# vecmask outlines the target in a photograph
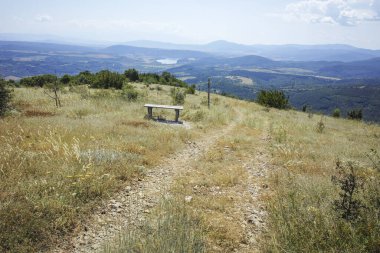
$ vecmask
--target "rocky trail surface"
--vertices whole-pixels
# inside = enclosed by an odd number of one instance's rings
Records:
[[[147,171],[144,178],[134,181],[131,186],[126,187],[110,199],[102,203],[89,220],[88,223],[83,226],[83,230],[78,233],[75,237],[62,243],[50,252],[56,253],[60,252],[94,252],[98,251],[104,246],[106,242],[111,240],[123,230],[132,226],[138,226],[144,220],[144,216],[154,207],[155,207],[168,190],[173,181],[173,179],[190,169],[193,163],[205,152],[214,145],[219,138],[229,133],[236,124],[236,120],[221,130],[217,130],[196,141],[187,143],[187,147],[181,151],[170,156],[166,159],[158,166]]]
[[[266,149],[270,136],[268,130],[270,123],[266,122],[262,133],[258,141],[258,147],[255,153],[251,156],[250,160],[244,163],[244,167],[248,173],[247,188],[245,192],[245,199],[244,203],[241,207],[241,209],[244,214],[244,225],[246,237],[246,244],[241,246],[238,252],[260,252],[258,245],[259,245],[258,241],[261,235],[266,230],[266,217],[267,215],[265,203],[260,198],[267,193],[268,189],[267,179],[269,175],[269,171],[273,169],[273,165],[270,162],[271,158]]]
[[[87,223],[82,226],[82,230],[69,240],[64,241],[50,252],[58,253],[69,252],[75,253],[90,252],[99,252],[107,242],[115,239],[121,232],[129,228],[138,226],[142,224],[146,217],[151,211],[168,192],[174,180],[193,168],[193,164],[206,152],[213,147],[220,138],[230,133],[241,119],[241,114],[236,120],[221,130],[215,130],[202,138],[192,142],[188,142],[186,147],[182,150],[170,156],[166,159],[158,166],[147,171],[145,177],[134,181],[111,198],[103,202],[97,209]],[[250,161],[242,161],[244,167],[248,172],[249,177],[247,187],[244,194],[246,202],[239,208],[244,215],[243,225],[246,231],[247,243],[238,250],[240,252],[249,252],[256,251],[257,239],[265,226],[265,209],[258,199],[261,193],[267,186],[255,179],[259,178],[266,177],[268,168],[267,164],[268,156],[263,147],[252,155]],[[259,141],[263,143],[267,141],[268,135],[265,131]]]

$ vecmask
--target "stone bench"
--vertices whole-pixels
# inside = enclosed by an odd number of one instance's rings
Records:
[[[145,104],[144,107],[147,107],[148,111],[148,118],[151,119],[153,118],[153,108],[166,109],[174,109],[176,114],[175,117],[175,122],[178,122],[179,116],[180,109],[181,110],[183,110],[183,106],[177,106],[163,105],[149,104]]]

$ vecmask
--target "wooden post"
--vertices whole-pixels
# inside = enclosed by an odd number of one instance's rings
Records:
[[[152,110],[153,108],[152,107],[148,107],[148,118],[151,119],[152,119],[153,115],[152,114]]]
[[[175,109],[176,116],[175,117],[175,122],[178,122],[179,118],[179,109]]]
[[[210,78],[208,78],[208,107],[210,110],[210,89],[211,83],[210,82]]]

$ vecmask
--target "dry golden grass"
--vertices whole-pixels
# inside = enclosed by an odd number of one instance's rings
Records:
[[[235,104],[244,115],[241,123],[227,136],[219,141],[217,146],[209,151],[196,165],[194,169],[178,181],[174,191],[179,197],[194,196],[189,206],[201,219],[206,239],[208,252],[228,252],[239,249],[239,245],[246,243],[245,232],[240,223],[242,219],[241,212],[236,207],[244,204],[245,199],[241,195],[245,190],[247,174],[240,166],[252,154],[258,149],[258,139],[268,134],[269,138],[264,149],[273,155],[270,161],[277,169],[271,172],[269,187],[270,191],[259,198],[267,203],[269,216],[267,223],[267,229],[260,241],[261,252],[336,252],[342,250],[346,252],[376,252],[379,246],[380,225],[376,216],[379,210],[375,200],[380,192],[379,182],[380,174],[374,168],[373,162],[368,159],[367,155],[371,149],[379,151],[379,143],[380,129],[378,125],[327,117],[323,119],[324,127],[323,131],[316,131],[321,118],[317,116],[310,118],[304,113],[292,111],[267,110],[254,104]],[[344,221],[334,209],[333,201],[339,199],[339,188],[331,182],[331,177],[336,174],[335,165],[337,159],[346,161],[353,160],[362,168],[358,175],[368,184],[357,196],[368,209],[364,212],[359,225]]]
[[[191,129],[161,124],[143,119],[146,112],[143,103],[170,104],[170,86],[159,90],[152,86],[133,84],[140,93],[140,98],[132,103],[122,99],[119,91],[99,90],[67,92],[62,95],[63,108],[55,108],[53,101],[46,97],[40,89],[16,89],[14,104],[20,113],[0,120],[0,230],[1,252],[32,252],[49,248],[58,238],[74,231],[98,203],[138,177],[143,177],[145,171],[160,163],[164,157],[182,148],[187,141],[197,138],[205,138],[210,131],[217,131],[234,121],[238,122],[228,135],[224,136],[199,159],[188,173],[178,178],[171,190],[176,199],[182,200],[187,196],[193,197],[190,203],[185,203],[186,212],[179,210],[179,217],[185,217],[190,227],[196,231],[196,241],[204,235],[208,252],[230,252],[246,242],[246,232],[241,224],[244,218],[240,208],[246,199],[247,172],[242,166],[261,148],[272,155],[271,162],[278,168],[271,172],[269,185],[270,193],[260,198],[268,202],[268,230],[262,240],[261,250],[267,252],[355,252],[376,251],[380,236],[378,219],[374,218],[364,237],[356,230],[355,225],[342,222],[332,208],[331,203],[338,198],[339,188],[331,182],[337,160],[354,160],[363,171],[359,173],[372,188],[361,195],[380,192],[377,182],[379,175],[366,155],[372,149],[380,153],[380,129],[378,125],[327,117],[323,119],[324,129],[317,132],[320,116],[310,118],[305,113],[262,108],[256,104],[213,95],[213,107],[208,111],[205,102],[206,94],[188,95],[180,119],[191,122]],[[174,118],[174,112],[155,110],[155,115],[169,119]],[[257,141],[267,133],[270,138],[263,143]],[[180,225],[175,221],[169,219],[169,224]],[[183,225],[177,229],[186,230]],[[372,249],[367,247],[370,241]]]
[[[191,201],[188,205],[189,209],[192,210],[196,217],[201,220],[201,227],[205,235],[206,245],[206,252],[232,252],[240,248],[241,244],[247,244],[247,232],[243,224],[245,219],[244,214],[243,207],[249,199],[247,196],[248,172],[243,166],[248,163],[259,147],[257,140],[262,133],[261,129],[248,127],[252,119],[251,110],[261,108],[256,105],[241,101],[233,101],[233,107],[238,108],[241,119],[228,135],[224,136],[212,147],[195,163],[190,171],[178,179],[172,190],[177,199],[185,199],[187,195],[192,197]],[[255,124],[263,126],[262,119],[255,118]]]
[[[87,96],[77,92],[64,92],[61,97],[62,108],[55,108],[53,101],[45,95],[41,89],[15,89],[14,104],[19,113],[5,118],[0,121],[0,200],[1,204],[0,211],[0,252],[28,252],[46,249],[59,237],[75,230],[101,199],[107,198],[123,186],[138,177],[143,177],[145,170],[153,167],[169,154],[181,149],[184,143],[205,134],[211,129],[221,127],[228,121],[229,111],[221,106],[205,113],[204,119],[193,121],[191,115],[185,118],[192,125],[192,129],[161,124],[144,120],[146,110],[143,106],[144,102],[170,104],[169,87],[164,87],[159,91],[151,90],[142,84],[136,86],[142,96],[137,102],[131,103],[121,99],[119,91],[105,90],[91,90]],[[189,95],[185,107],[185,114],[189,114],[199,102],[201,96]],[[174,117],[174,112],[168,116]]]
[[[316,131],[322,117],[316,116],[309,118],[307,114],[298,112],[271,110],[267,114],[270,125],[271,142],[268,148],[272,152],[274,160],[278,167],[277,171],[272,174],[271,183],[273,194],[269,201],[269,228],[265,242],[262,246],[263,251],[274,252],[374,252],[380,248],[380,225],[375,217],[380,208],[372,198],[376,199],[380,191],[379,183],[380,176],[367,156],[371,149],[380,152],[379,139],[380,128],[378,125],[327,117],[323,119],[324,127],[323,131]],[[355,222],[344,220],[334,208],[333,202],[340,199],[338,193],[342,192],[340,188],[332,183],[331,177],[337,174],[335,163],[339,160],[344,161],[352,161],[357,164],[358,174],[364,183],[364,189],[357,188],[354,196],[367,206],[361,210],[361,217]],[[376,181],[378,186],[368,191]]]

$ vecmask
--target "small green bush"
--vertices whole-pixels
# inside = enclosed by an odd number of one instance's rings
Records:
[[[71,79],[71,77],[67,74],[63,75],[60,79],[60,81],[61,83],[66,85],[70,83]]]
[[[192,86],[187,87],[186,92],[188,94],[195,94],[196,89],[195,85],[190,85]]]
[[[290,108],[290,105],[288,99],[285,95],[283,91],[275,90],[271,90],[265,91],[267,90],[261,90],[258,95],[257,100],[258,103],[264,106],[274,107],[275,108],[282,109],[286,109]]]
[[[379,222],[380,212],[380,173],[377,166],[361,167],[356,162],[336,162],[335,171],[330,181],[320,176],[310,178],[289,173],[281,175],[281,179],[278,183],[277,195],[270,202],[268,208],[268,235],[270,239],[263,246],[263,252],[346,252],[350,253],[379,252],[380,246],[380,226]],[[379,158],[375,150],[370,155],[376,164],[380,164]]]
[[[237,99],[239,99],[239,97],[235,95],[225,92],[221,92],[220,95],[223,96],[232,98]]]
[[[183,105],[185,103],[186,93],[178,88],[172,88],[171,91],[172,103],[175,105]]]
[[[122,90],[122,97],[127,100],[130,101],[135,101],[137,100],[139,96],[139,93],[132,85],[128,84],[124,84]]]
[[[5,81],[1,80],[0,81],[0,117],[4,115],[7,110],[9,109],[10,105],[11,95],[11,91],[7,89],[5,85]]]
[[[332,177],[332,182],[340,187],[339,199],[334,201],[334,208],[341,218],[347,221],[353,221],[358,220],[361,209],[365,207],[362,203],[358,196],[360,191],[363,187],[363,179],[360,178],[357,173],[357,169],[352,162],[348,162],[346,166],[339,161],[336,164],[337,175]]]
[[[352,110],[347,113],[348,119],[357,120],[361,120],[363,115],[362,114],[362,109],[354,109]]]
[[[137,70],[135,69],[129,69],[124,72],[125,77],[132,82],[136,82],[139,81],[139,74]]]
[[[338,108],[334,109],[334,110],[332,114],[333,117],[338,118],[340,117],[341,113],[340,109]]]

